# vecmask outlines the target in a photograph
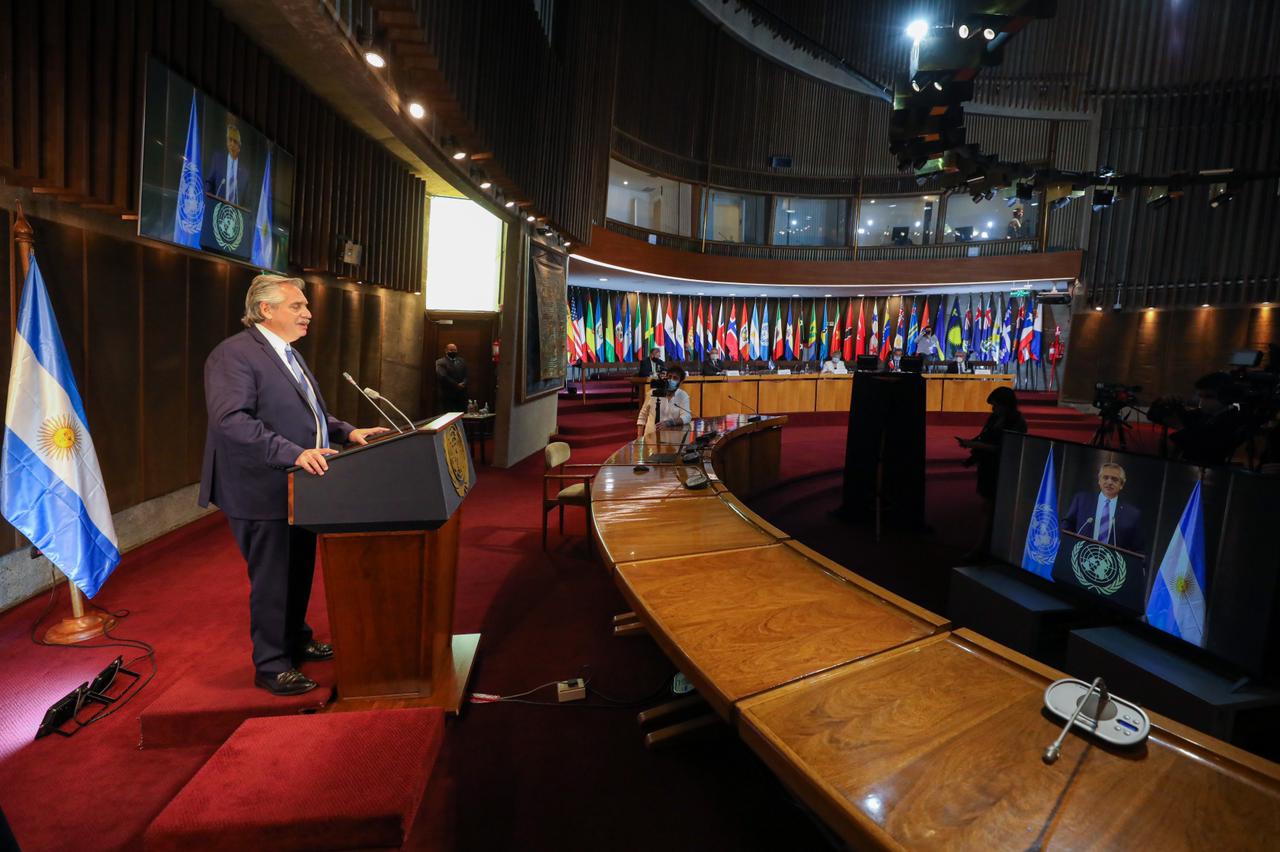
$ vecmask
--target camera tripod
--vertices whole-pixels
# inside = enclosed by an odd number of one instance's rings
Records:
[[[1090,440],[1089,445],[1096,448],[1110,448],[1123,450],[1127,449],[1127,434],[1132,427],[1118,412],[1110,413],[1104,411],[1100,413],[1101,421]],[[1111,443],[1114,438],[1115,444]]]

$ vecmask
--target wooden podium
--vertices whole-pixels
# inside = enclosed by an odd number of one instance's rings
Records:
[[[329,457],[327,474],[315,477],[295,467],[289,474],[289,522],[318,533],[335,658],[338,710],[431,705],[456,713],[460,707],[480,634],[452,634],[461,504],[475,481],[460,413],[451,413],[420,425],[413,431],[392,435]]]

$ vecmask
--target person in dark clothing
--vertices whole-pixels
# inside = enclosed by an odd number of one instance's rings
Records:
[[[467,389],[468,369],[466,363],[458,353],[457,346],[451,343],[446,346],[445,357],[438,359],[435,363],[437,379],[437,413],[465,412],[467,405]]]
[[[1233,377],[1225,372],[1214,372],[1201,377],[1195,384],[1198,408],[1177,411],[1168,420],[1176,430],[1169,437],[1179,459],[1197,465],[1211,465],[1228,463],[1241,442],[1244,418],[1236,402]]]
[[[649,358],[640,364],[639,376],[653,378],[659,376],[665,368],[664,362],[661,356],[661,350],[657,348],[653,348],[650,353]]]
[[[989,552],[993,532],[994,506],[998,481],[1001,445],[1006,431],[1026,433],[1028,427],[1025,419],[1019,410],[1016,394],[1010,387],[999,387],[991,392],[986,401],[991,407],[991,412],[981,432],[972,439],[956,438],[959,445],[970,450],[970,456],[964,464],[977,466],[977,491],[983,503],[984,521],[984,532],[982,542],[972,555]]]
[[[702,362],[701,369],[702,376],[709,376],[722,375],[725,371],[726,365],[722,358],[722,352],[718,346],[712,349],[709,357]]]

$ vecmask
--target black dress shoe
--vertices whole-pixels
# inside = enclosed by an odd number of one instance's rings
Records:
[[[303,694],[317,687],[316,682],[295,669],[291,669],[273,676],[260,674],[255,676],[255,685],[268,691],[277,696],[289,696]]]
[[[301,661],[306,662],[313,662],[329,660],[333,658],[334,652],[332,645],[330,644],[317,641],[311,641],[305,646],[300,657]]]

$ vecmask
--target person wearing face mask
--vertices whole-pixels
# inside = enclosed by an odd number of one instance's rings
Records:
[[[651,390],[640,410],[636,422],[636,433],[638,438],[642,438],[660,428],[680,428],[691,423],[691,403],[687,392],[679,387],[686,375],[684,369],[679,366],[671,366],[663,376],[667,387],[659,396],[656,391]]]
[[[437,413],[465,412],[467,407],[467,389],[468,369],[465,361],[458,353],[457,344],[449,343],[446,347],[445,356],[434,362],[437,378]]]

